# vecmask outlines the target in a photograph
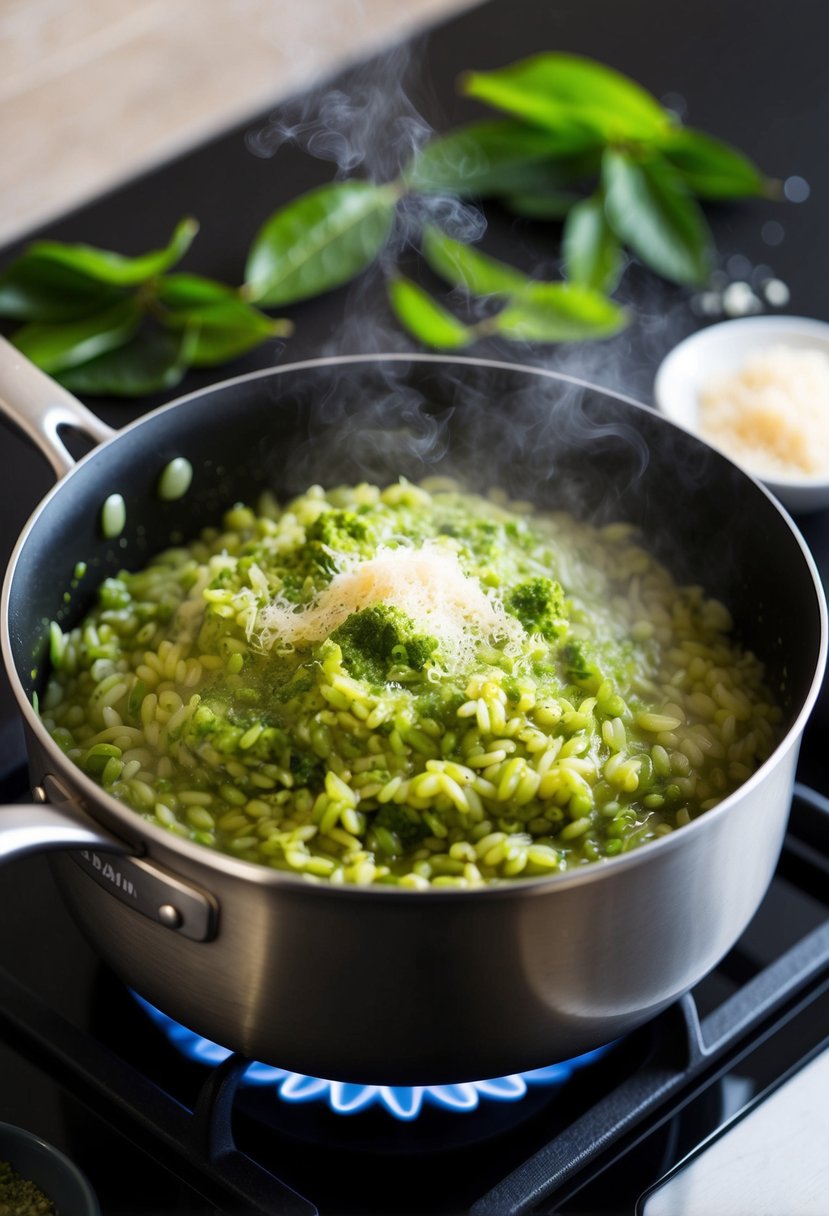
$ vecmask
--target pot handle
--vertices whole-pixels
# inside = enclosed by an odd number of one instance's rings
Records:
[[[26,435],[44,455],[59,479],[72,469],[76,461],[61,440],[60,431],[65,427],[86,435],[96,442],[104,442],[117,433],[72,395],[28,360],[5,338],[0,337],[0,411]]]
[[[81,869],[111,895],[137,912],[170,930],[193,941],[210,941],[217,932],[218,903],[209,892],[144,857],[141,845],[131,845],[110,833],[87,815],[55,776],[47,775],[33,791],[33,803],[0,807],[0,866],[7,859],[45,851],[68,850]],[[119,855],[117,860],[110,861],[100,857],[101,853]]]
[[[48,802],[49,794],[43,787],[36,787],[33,792],[34,802],[29,804],[11,805],[0,808],[0,866],[6,860],[28,854],[61,849],[94,849],[104,852],[124,854],[132,851],[128,845],[102,828],[89,818],[70,800],[61,798],[57,805]]]

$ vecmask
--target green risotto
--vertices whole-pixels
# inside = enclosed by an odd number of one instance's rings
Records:
[[[728,610],[697,586],[679,586],[623,523],[596,529],[561,513],[541,514],[496,494],[484,498],[439,480],[416,486],[403,481],[389,486],[313,487],[291,502],[236,505],[188,546],[168,549],[143,570],[104,580],[93,612],[68,634],[52,624],[52,675],[40,709],[45,725],[64,752],[109,793],[175,836],[272,868],[335,883],[467,888],[554,874],[626,852],[687,824],[743,783],[776,746],[780,718],[757,659],[734,644]]]

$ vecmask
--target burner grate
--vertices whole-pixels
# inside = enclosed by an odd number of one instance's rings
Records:
[[[531,1089],[552,1088],[562,1085],[576,1072],[603,1057],[614,1044],[610,1044],[565,1061],[534,1070],[482,1081],[426,1086],[397,1086],[365,1085],[334,1081],[308,1076],[256,1062],[248,1066],[240,1081],[242,1085],[273,1087],[283,1102],[293,1104],[322,1101],[337,1115],[352,1115],[374,1108],[405,1122],[414,1121],[428,1105],[450,1112],[461,1113],[476,1110],[482,1101],[515,1102],[524,1098]],[[134,998],[174,1046],[188,1058],[207,1065],[218,1066],[232,1055],[229,1050],[186,1028],[133,991]]]

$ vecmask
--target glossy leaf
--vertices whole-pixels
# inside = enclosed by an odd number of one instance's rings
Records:
[[[54,374],[80,365],[95,357],[124,345],[133,336],[141,321],[141,309],[135,300],[127,299],[100,313],[94,314],[81,320],[52,323],[32,322],[16,331],[12,339],[15,346],[29,359],[44,371]]]
[[[398,193],[394,187],[359,181],[344,181],[318,188],[293,201],[269,218],[254,240],[247,263],[245,293],[247,298],[267,307],[283,305],[317,295],[348,282],[371,263],[384,245],[391,230]]]
[[[277,328],[267,335],[253,333],[249,330],[230,327],[223,328],[216,326],[205,328],[196,328],[194,336],[194,342],[189,361],[191,367],[207,367],[216,366],[239,357],[258,346],[266,339],[290,334],[293,330],[288,322],[279,322]]]
[[[158,283],[157,300],[167,311],[164,324],[191,328],[193,335],[189,364],[194,367],[216,366],[243,354],[271,338],[288,336],[294,329],[289,320],[271,318],[240,297],[238,291],[217,281],[192,274],[179,273],[167,276]]]
[[[292,327],[290,322],[274,319],[239,297],[231,295],[230,297],[202,304],[193,304],[185,308],[167,310],[163,317],[165,324],[180,326],[198,325],[209,328],[234,328],[247,330],[262,337],[288,332]]]
[[[548,191],[524,191],[506,195],[499,200],[503,206],[513,213],[528,219],[555,221],[565,218],[573,206],[579,202],[580,196],[574,193],[558,190]]]
[[[705,282],[710,268],[711,239],[707,224],[699,207],[674,169],[655,154],[646,160],[638,160],[627,154],[607,149],[603,162],[603,182],[607,220],[618,238],[632,249],[642,261],[662,277],[681,284],[699,285]]]
[[[504,263],[485,255],[471,246],[454,240],[434,226],[429,226],[423,231],[422,252],[432,270],[454,286],[460,287],[474,295],[508,294],[524,287],[528,281],[527,276]]]
[[[503,336],[516,340],[546,342],[562,342],[609,337],[623,329],[627,323],[627,316],[624,310],[598,292],[578,284],[564,283],[535,283],[511,301],[491,322],[491,328]]]
[[[193,307],[239,298],[239,294],[237,290],[217,280],[185,272],[176,272],[165,276],[158,281],[155,291],[156,297],[163,306],[176,310],[183,310]]]
[[[618,240],[607,221],[602,194],[597,194],[592,197],[581,201],[572,208],[567,218],[563,235],[563,255],[566,274],[571,281],[608,293],[612,292],[618,283],[622,267],[622,252]]]
[[[137,397],[173,387],[179,383],[188,367],[194,343],[194,335],[188,330],[169,331],[146,323],[127,344],[60,374],[57,378],[67,389],[89,396],[99,395],[129,397]]]
[[[699,197],[710,199],[726,199],[762,195],[767,189],[766,179],[756,166],[742,153],[714,137],[687,127],[674,127],[658,142],[662,154],[681,175],[687,187]]]
[[[102,310],[123,298],[124,290],[88,278],[60,264],[34,255],[26,250],[0,277],[0,316],[22,321],[55,322],[77,319]]]
[[[465,93],[553,133],[574,150],[588,146],[597,137],[605,141],[650,140],[664,132],[670,123],[669,114],[647,91],[620,73],[592,60],[568,54],[542,53],[494,71],[469,73],[462,78],[461,86]]]
[[[118,287],[135,286],[166,271],[178,262],[187,250],[198,230],[198,224],[194,219],[188,218],[180,221],[166,247],[136,257],[132,257],[82,244],[67,244],[49,241],[34,242],[28,249],[33,256],[67,268],[96,281]]]
[[[391,306],[398,320],[409,333],[424,344],[435,349],[457,349],[468,345],[475,340],[476,333],[439,305],[420,287],[404,277],[398,277],[390,281],[388,290]]]
[[[499,120],[474,123],[433,140],[422,148],[404,176],[409,189],[426,193],[452,193],[464,197],[482,197],[509,192],[550,188],[573,181],[590,172],[591,166],[587,158],[570,156],[570,143],[560,141],[554,133],[513,120]]]
[[[241,299],[233,298],[191,308],[173,314],[176,323],[192,328],[194,337],[190,358],[191,366],[215,366],[227,360],[235,358],[271,338],[288,336],[294,329],[290,321],[270,318]]]

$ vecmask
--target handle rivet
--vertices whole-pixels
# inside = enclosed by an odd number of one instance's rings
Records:
[[[40,804],[44,804],[48,802],[48,796],[45,790],[42,786],[35,786],[32,790],[32,797],[34,802]]]
[[[166,903],[159,906],[157,916],[160,923],[169,928],[176,929],[182,925],[183,921],[182,913],[172,904]]]

